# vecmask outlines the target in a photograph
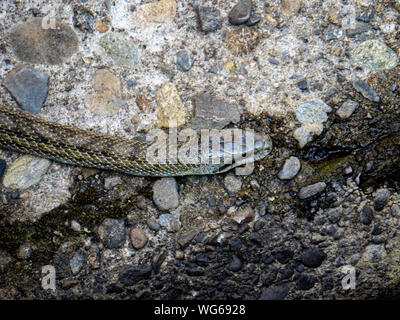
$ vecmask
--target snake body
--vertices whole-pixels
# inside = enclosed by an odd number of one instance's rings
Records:
[[[194,164],[167,161],[164,163],[149,163],[146,158],[146,151],[151,142],[134,139],[106,135],[92,132],[70,126],[63,125],[37,118],[25,113],[8,109],[0,106],[0,148],[16,151],[20,153],[29,154],[67,164],[116,171],[141,176],[175,176],[211,174],[224,172],[243,163],[234,163],[228,166],[223,164],[203,163]],[[269,137],[260,137],[254,152],[254,161],[263,158],[270,152],[272,145]]]

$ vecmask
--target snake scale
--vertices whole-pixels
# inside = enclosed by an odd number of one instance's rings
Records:
[[[158,177],[213,174],[224,172],[244,163],[242,162],[235,162],[228,166],[226,164],[202,163],[195,164],[166,161],[165,163],[149,163],[146,158],[146,151],[151,143],[144,140],[112,136],[92,132],[70,126],[63,125],[37,118],[23,112],[13,110],[0,106],[0,148],[49,159],[65,164],[109,170],[140,176],[151,176]],[[254,161],[265,157],[272,150],[272,144],[269,137],[255,135],[254,140],[254,157]]]

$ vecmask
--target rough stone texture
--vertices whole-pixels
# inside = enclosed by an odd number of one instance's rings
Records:
[[[356,102],[351,100],[346,100],[342,105],[336,112],[336,113],[340,118],[345,119],[349,118],[353,113],[359,106],[359,103]]]
[[[379,191],[378,189],[374,202],[374,209],[377,211],[382,211],[386,205],[389,197],[390,196],[390,192],[388,190],[384,189],[380,189]]]
[[[200,22],[200,24],[202,31],[206,32],[210,32],[215,31],[222,28],[222,20],[220,15],[220,11],[218,9],[211,7],[199,6],[197,10],[198,15]]]
[[[380,98],[376,91],[371,88],[368,84],[368,83],[362,80],[355,80],[354,82],[353,80],[353,85],[354,89],[360,93],[367,99],[373,102],[378,103],[382,100]]]
[[[175,178],[163,178],[156,181],[153,186],[153,200],[156,205],[159,209],[164,211],[176,208],[179,204],[179,198],[178,187]]]
[[[134,17],[140,21],[148,22],[153,23],[164,23],[173,20],[176,14],[176,0],[161,0],[156,2],[144,4],[138,7],[137,11]]]
[[[362,43],[355,48],[352,53],[353,59],[358,63],[364,65],[373,70],[378,71],[385,70],[389,70],[395,67],[398,63],[398,57],[394,51],[388,47],[385,43],[380,40],[376,39],[377,40],[367,40]]]
[[[149,278],[152,272],[152,270],[151,266],[147,265],[140,265],[138,266],[127,266],[119,275],[119,282],[125,286],[131,286],[143,279],[145,279]]]
[[[213,96],[206,94],[197,95],[193,98],[193,102],[195,107],[195,113],[194,117],[192,121],[192,127],[194,130],[205,129],[222,129],[230,123],[237,123],[240,119],[240,112],[236,106],[228,102]]]
[[[192,56],[186,51],[179,51],[176,56],[176,59],[177,63],[183,72],[184,71],[189,71],[191,68],[194,62],[194,60]]]
[[[99,225],[98,232],[99,238],[102,240],[105,247],[110,249],[117,248],[121,247],[125,242],[126,238],[125,223],[123,219],[114,219],[106,218],[100,226]]]
[[[185,107],[182,102],[175,85],[172,83],[165,83],[156,93],[157,111],[158,123],[159,127],[169,128],[172,127],[178,127],[184,125],[186,122],[186,117],[187,115]]]
[[[240,224],[250,221],[254,218],[254,210],[251,208],[240,208],[233,214],[232,219],[235,223]]]
[[[132,40],[126,37],[119,33],[112,33],[114,32],[105,34],[99,41],[99,44],[104,50],[106,54],[117,64],[124,67],[133,67],[140,62],[140,53],[138,47],[134,44]]]
[[[240,0],[232,9],[228,14],[229,22],[234,25],[239,25],[247,22],[250,18],[252,11],[252,0]]]
[[[306,186],[301,189],[298,194],[298,197],[303,200],[311,197],[321,192],[326,189],[326,184],[323,182],[319,182],[312,185]]]
[[[283,286],[272,286],[268,288],[264,288],[260,297],[259,300],[281,300],[285,299],[285,298],[289,292],[289,288],[285,285],[281,285]]]
[[[301,168],[301,164],[299,159],[296,157],[292,156],[286,160],[282,169],[279,173],[278,175],[279,179],[284,180],[290,180],[294,178],[297,175]]]
[[[281,0],[281,4],[282,12],[284,15],[289,16],[293,15],[299,12],[301,8],[302,4],[302,0]]]
[[[47,74],[35,70],[26,66],[20,65],[7,75],[3,82],[4,85],[22,108],[26,111],[33,114],[39,113],[48,94],[48,84],[49,78]]]
[[[224,179],[224,183],[225,187],[230,194],[236,194],[240,189],[242,185],[242,181],[239,177],[229,174],[231,175],[227,175]]]
[[[27,155],[19,158],[10,165],[6,171],[3,180],[3,186],[11,189],[23,191],[36,184],[40,182],[40,181],[47,172],[51,164],[49,160],[45,159],[37,158]]]
[[[132,244],[133,247],[138,250],[139,249],[141,249],[147,245],[148,239],[147,235],[141,229],[137,228],[133,228],[130,233],[130,240]]]
[[[301,122],[302,125],[294,131],[294,136],[298,141],[301,149],[309,142],[313,140],[314,135],[320,135],[324,129],[323,123],[328,120],[327,112],[328,114],[332,110],[325,102],[318,98],[314,98],[300,105],[296,110],[296,116],[297,120]]]
[[[42,19],[36,18],[23,23],[19,24],[12,29],[9,36],[10,43],[16,56],[22,61],[35,64],[58,64],[62,63],[68,59],[77,51],[79,42],[75,32],[68,25],[60,23],[56,21],[55,29],[42,27]]]
[[[317,248],[312,247],[306,250],[303,254],[301,258],[301,262],[307,267],[312,268],[318,268],[326,258],[326,254]]]

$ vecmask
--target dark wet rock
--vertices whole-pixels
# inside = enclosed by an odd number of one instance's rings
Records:
[[[315,286],[316,280],[314,276],[307,274],[300,274],[296,282],[296,288],[299,290],[309,290]]]
[[[176,208],[179,204],[179,198],[178,187],[175,178],[163,178],[156,181],[153,186],[153,200],[156,205],[159,209],[164,211]]]
[[[195,260],[197,264],[201,267],[205,267],[207,266],[209,262],[207,254],[203,253],[200,253],[196,255]]]
[[[320,249],[313,247],[308,249],[302,254],[301,259],[302,265],[303,263],[306,267],[313,268],[318,268],[322,263],[325,259],[326,257],[325,253],[320,250]]]
[[[243,263],[242,262],[235,254],[233,257],[232,255],[232,259],[228,266],[228,269],[234,272],[240,271],[242,268]]]
[[[340,219],[342,216],[344,212],[343,207],[338,207],[329,209],[327,213],[329,220],[333,223],[337,223]]]
[[[279,173],[278,175],[279,179],[284,180],[288,180],[292,179],[297,175],[301,168],[301,164],[299,158],[295,157],[292,156],[286,160],[284,165],[282,169]]]
[[[191,276],[201,276],[205,274],[204,270],[202,268],[194,267],[195,268],[190,268],[186,269],[186,273]]]
[[[42,28],[42,19],[38,18],[35,18],[20,24],[13,28],[10,33],[9,40],[14,52],[18,58],[22,61],[35,64],[60,64],[72,56],[78,50],[78,39],[75,33],[68,25],[56,22],[56,28]]]
[[[345,119],[349,118],[358,107],[360,105],[356,102],[351,100],[346,100],[342,105],[336,112],[336,113],[340,118]]]
[[[359,20],[363,22],[369,23],[372,20],[374,16],[375,12],[373,7],[370,7],[361,13],[358,19]]]
[[[306,79],[304,79],[296,83],[297,87],[302,91],[308,91],[308,83]]]
[[[73,10],[73,25],[81,31],[83,32],[87,32],[92,33],[94,30],[93,25],[94,27],[95,20],[94,13],[86,8],[82,6],[75,6]]]
[[[357,80],[353,81],[353,86],[355,90],[363,95],[363,97],[373,102],[378,103],[380,102],[380,98],[376,91],[371,88],[366,81],[360,80]]]
[[[380,189],[379,191],[378,189],[374,202],[374,209],[377,211],[382,211],[387,203],[390,193],[388,190],[384,189]]]
[[[371,224],[372,221],[374,216],[374,211],[371,207],[367,206],[364,206],[361,211],[360,218],[361,222],[366,225],[367,225]]]
[[[202,31],[207,32],[215,31],[222,28],[222,19],[220,15],[220,11],[218,9],[210,7],[200,6],[197,9],[198,16],[200,21],[200,24]]]
[[[199,232],[196,230],[190,230],[189,232],[182,234],[178,237],[177,241],[179,245],[183,248],[184,248],[192,242],[195,237],[196,237]]]
[[[21,107],[26,111],[33,114],[39,113],[48,94],[48,84],[49,78],[47,74],[40,72],[28,67],[21,65],[16,68],[7,75],[3,82],[4,85]]]
[[[247,22],[250,18],[252,11],[252,1],[250,0],[241,0],[233,7],[228,16],[229,20],[230,23],[234,25],[239,25]]]
[[[382,227],[378,224],[380,223],[375,223],[373,229],[371,233],[371,235],[376,236],[376,235],[380,235],[383,231]]]
[[[319,182],[314,184],[301,188],[301,189],[298,194],[298,197],[302,200],[307,199],[321,192],[326,189],[326,184],[323,182]]]
[[[125,286],[131,286],[144,279],[146,279],[150,278],[152,271],[152,267],[149,265],[140,265],[138,266],[129,266],[125,267],[123,271],[119,274],[118,278],[120,283]]]
[[[242,242],[240,238],[235,238],[237,239],[232,240],[232,242],[230,246],[230,247],[232,251],[236,251],[240,250],[242,246]]]
[[[287,264],[293,257],[294,253],[291,249],[287,248],[282,248],[275,253],[275,257],[279,263],[283,264]]]
[[[7,164],[5,160],[1,159],[0,160],[0,180],[4,174],[4,173],[6,169]]]
[[[279,271],[275,268],[272,268],[266,272],[264,280],[264,285],[268,287],[274,282],[277,276],[278,272]]]
[[[237,106],[233,105],[228,102],[207,94],[201,94],[194,97],[193,101],[195,109],[195,115],[192,122],[192,127],[194,130],[203,129],[222,129],[226,126],[231,122],[236,123],[240,120],[240,113]]]
[[[330,275],[323,277],[321,283],[321,289],[324,291],[328,291],[333,289],[334,287],[334,280],[332,276]]]
[[[79,251],[74,254],[70,260],[69,263],[71,270],[72,274],[74,275],[78,274],[81,270],[83,266],[83,264],[85,260],[83,253]]]
[[[283,280],[284,280],[288,279],[292,277],[294,273],[294,270],[291,268],[285,268],[281,270],[280,271],[280,278],[278,279]]]
[[[273,286],[268,288],[264,288],[259,299],[260,300],[282,300],[286,297],[289,292],[289,288],[285,285],[280,285],[282,286]]]
[[[152,267],[154,271],[155,274],[158,274],[162,265],[166,258],[167,254],[168,253],[164,250],[162,250],[158,255],[157,253],[153,259],[152,263]]]
[[[255,13],[253,12],[250,17],[250,18],[246,23],[247,26],[253,26],[260,22],[261,20],[261,15],[259,13]]]
[[[158,223],[152,220],[148,219],[146,222],[148,227],[153,231],[159,231],[161,227]]]
[[[114,219],[106,218],[100,226],[99,225],[98,232],[99,238],[102,240],[105,247],[110,249],[117,248],[121,247],[124,243],[126,239],[125,224],[124,219]]]
[[[261,219],[260,219],[256,221],[254,225],[254,231],[257,232],[261,230],[265,225],[265,221]]]
[[[189,71],[191,68],[193,64],[194,60],[192,56],[186,51],[179,51],[176,56],[176,62],[183,72],[184,71]]]

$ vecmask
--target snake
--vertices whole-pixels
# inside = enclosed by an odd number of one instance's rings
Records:
[[[138,176],[163,177],[218,174],[266,157],[272,149],[272,142],[269,136],[265,134],[252,134],[252,143],[248,144],[247,130],[242,132],[242,139],[228,141],[219,138],[217,151],[212,149],[209,156],[209,161],[194,161],[166,160],[158,163],[148,160],[148,151],[153,142],[143,137],[125,137],[106,135],[71,126],[44,120],[22,111],[18,111],[0,106],[0,148],[24,154],[28,154],[69,165],[114,171]],[[223,160],[228,154],[232,160],[230,164]],[[242,153],[251,154],[251,157],[244,157]],[[218,157],[220,161],[210,161]]]

